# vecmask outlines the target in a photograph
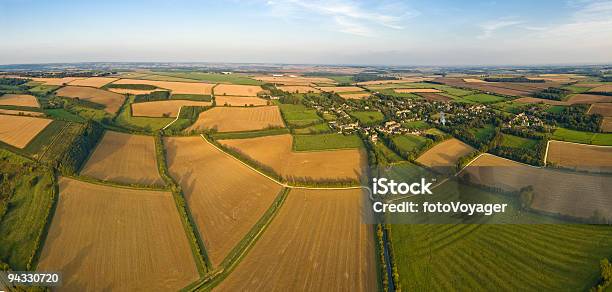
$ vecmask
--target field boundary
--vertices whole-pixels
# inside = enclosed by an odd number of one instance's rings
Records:
[[[181,110],[183,106],[181,106],[180,105],[179,110],[175,119],[168,124],[161,129],[164,130],[170,126],[174,123],[179,119]]]
[[[219,151],[237,161],[241,164],[272,181],[277,184],[283,187],[291,189],[296,189],[319,190],[334,190],[357,189],[363,189],[368,187],[360,186],[334,187],[318,187],[300,186],[292,185],[280,181],[260,171],[248,164],[228,153],[216,145],[207,140],[203,134],[200,134],[200,137],[207,143]]]
[[[563,143],[565,143],[577,145],[592,147],[611,148],[612,150],[612,146],[606,145],[600,145],[588,144],[572,142],[567,141],[553,140],[548,140],[544,157],[544,166],[548,165],[547,164],[547,158],[549,147],[551,141]]]
[[[266,211],[243,238],[236,245],[215,271],[208,276],[195,283],[192,283],[188,288],[189,291],[195,291],[202,288],[209,289],[219,284],[219,282],[224,280],[237,266],[256,243],[264,232],[267,229],[282,207],[291,190],[288,188],[283,188],[277,195],[276,199],[272,203]]]
[[[205,245],[198,230],[188,205],[185,200],[184,195],[180,186],[171,176],[167,168],[166,153],[161,135],[155,135],[156,160],[159,174],[168,186],[171,192],[184,229],[185,233],[188,238],[195,264],[201,278],[211,269],[212,265],[208,256]]]

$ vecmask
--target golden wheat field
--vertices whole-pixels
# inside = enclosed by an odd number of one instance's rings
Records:
[[[436,145],[417,158],[417,162],[435,170],[447,171],[454,170],[458,160],[462,157],[475,151],[475,149],[455,138],[451,138]]]
[[[179,110],[182,106],[211,106],[213,102],[202,101],[180,100],[162,100],[160,101],[155,101],[135,103],[131,103],[132,112],[132,116],[157,117],[177,117]]]
[[[570,96],[570,97],[567,101],[568,103],[573,104],[583,104],[604,103],[612,103],[612,96],[597,95],[591,94],[577,94]]]
[[[225,84],[219,84],[213,88],[215,96],[223,95],[238,96],[257,96],[257,93],[264,91],[260,86],[252,85],[247,85]]]
[[[323,83],[335,84],[336,82],[331,79],[323,77],[311,77],[297,76],[293,77],[287,76],[255,76],[253,79],[269,83],[296,86],[308,86],[312,84]]]
[[[268,100],[257,97],[249,96],[228,96],[219,95],[215,96],[216,106],[224,106],[228,105],[231,106],[259,106],[266,105],[270,102]]]
[[[68,178],[59,178],[59,197],[50,228],[37,267],[38,271],[57,271],[63,273],[62,290],[66,291],[143,290],[151,291],[168,290],[178,290],[199,278],[189,243],[171,193],[158,191],[148,191],[114,187],[88,183]]]
[[[612,84],[605,84],[591,89],[590,91],[597,92],[612,92]]]
[[[182,82],[160,81],[151,80],[129,79],[120,79],[112,83],[115,84],[143,84],[150,85],[169,90],[174,94],[188,94],[209,95],[212,93],[212,89],[215,84],[208,83],[194,82]]]
[[[372,94],[368,93],[341,93],[339,94],[342,98],[349,99],[361,99],[369,97]]]
[[[56,91],[56,95],[64,97],[76,98],[100,104],[105,106],[105,111],[113,114],[117,112],[124,102],[125,96],[120,94],[90,87],[66,86]]]
[[[239,150],[243,154],[273,169],[278,173],[289,180],[292,178],[306,178],[318,180],[323,179],[348,179],[359,180],[366,162],[365,154],[360,149],[348,149],[327,151],[295,152],[292,149],[293,139],[291,135],[288,134],[284,135],[278,135],[244,139],[224,140],[218,140],[222,145]]]
[[[22,106],[25,107],[35,107],[39,108],[41,106],[40,105],[38,101],[34,96],[26,94],[5,94],[1,96],[0,97],[0,105]]]
[[[184,131],[188,132],[209,129],[216,129],[220,132],[247,131],[260,130],[272,127],[284,127],[284,123],[277,106],[262,106],[258,107],[215,107],[200,114],[196,122]]]
[[[605,117],[611,117],[612,115],[612,103],[595,103],[597,104],[592,104],[590,108],[589,109],[588,114],[599,114]]]
[[[165,185],[158,171],[155,148],[154,138],[150,136],[133,135],[124,133],[107,131],[95,149],[81,172],[82,175],[90,176],[98,179],[124,183],[134,183],[144,185]]]
[[[462,171],[461,175],[469,174],[471,182],[515,192],[524,187],[533,186],[534,190],[534,198],[531,208],[552,213],[584,218],[590,218],[597,211],[608,218],[612,215],[612,196],[608,193],[612,186],[612,182],[607,175],[572,172],[529,166],[510,160],[489,154],[483,154],[476,159]]]
[[[53,121],[52,120],[40,118],[15,115],[0,115],[0,141],[18,148],[23,148],[36,136]]]
[[[172,177],[176,179],[183,189],[185,198],[205,244],[208,257],[215,266],[221,263],[231,250],[248,232],[270,206],[281,190],[281,186],[246,167],[235,159],[211,146],[199,136],[193,137],[173,137],[164,139],[169,170]]]
[[[599,172],[598,171],[603,170],[603,172],[612,172],[612,146],[603,146],[579,144],[575,143],[551,140],[548,144],[547,161],[550,164],[557,166],[579,170]]]
[[[104,77],[91,77],[89,78],[81,79],[77,79],[69,83],[70,86],[85,86],[99,88],[114,81],[118,80],[118,78]]]
[[[114,88],[108,88],[109,91],[121,94],[128,94],[135,95],[150,94],[151,92],[158,91],[167,91],[163,89],[143,90],[134,89]]]
[[[301,190],[295,189],[290,191],[283,205],[271,223],[254,246],[231,274],[213,290],[220,291],[375,291],[377,287],[377,277],[373,229],[372,225],[362,224],[361,217],[361,190]]]

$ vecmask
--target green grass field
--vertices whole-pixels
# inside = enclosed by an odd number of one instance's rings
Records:
[[[349,112],[349,115],[357,119],[361,124],[370,125],[378,124],[384,120],[384,116],[381,112],[375,111],[352,111],[354,112]]]
[[[531,139],[516,136],[507,134],[502,134],[502,146],[510,147],[515,148],[522,148],[531,149],[535,148],[538,143],[538,141]]]
[[[35,85],[29,89],[29,93],[30,92],[33,94],[45,95],[55,90],[61,86],[51,85]]]
[[[83,118],[84,119],[89,119],[100,122],[103,118],[108,117],[110,117],[110,114],[101,109],[95,109],[83,106],[77,105],[73,105],[69,110],[70,112],[79,116]]]
[[[335,149],[358,148],[363,146],[362,142],[358,136],[354,135],[346,135],[334,133],[332,134],[306,135],[297,135],[293,136],[293,151],[310,151],[331,150]]]
[[[464,99],[479,103],[483,103],[483,104],[499,102],[505,100],[503,97],[487,94],[477,93],[479,94],[474,94],[463,96],[461,97]]]
[[[187,94],[186,94],[172,94],[169,99],[184,100],[204,101],[212,101],[212,96],[210,95]]]
[[[411,122],[406,122],[401,124],[406,128],[411,129],[420,129],[418,130],[426,129],[430,128],[430,125],[427,123],[423,121],[409,121]]]
[[[294,129],[293,133],[296,134],[313,134],[330,133],[331,131],[327,123],[319,123],[321,124],[317,124],[304,128]]]
[[[507,101],[505,102],[500,102],[493,105],[493,107],[502,111],[514,114],[518,114],[522,112],[526,106],[526,104],[511,101]]]
[[[115,125],[124,128],[142,131],[155,131],[161,129],[168,124],[174,120],[174,118],[163,118],[141,117],[135,117],[131,115],[131,107],[130,105],[133,101],[134,97],[132,95],[129,102],[124,104],[114,122]]]
[[[42,131],[33,139],[28,143],[24,149],[27,152],[33,155],[37,154],[44,148],[51,143],[54,137],[65,127],[68,122],[60,121],[53,121]]]
[[[38,169],[28,171],[23,171],[14,177],[15,189],[14,193],[11,195],[6,212],[0,219],[0,260],[9,264],[13,270],[24,270],[28,269],[27,265],[31,257],[36,251],[40,234],[45,225],[52,199],[53,184],[50,172],[44,172]],[[10,159],[17,163],[24,163],[24,161],[11,154],[8,154],[4,151],[0,150],[5,153],[0,155],[4,159]]]
[[[289,134],[289,129],[285,128],[276,128],[274,129],[270,129],[258,131],[233,132],[223,133],[216,133],[210,134],[213,138],[218,140],[229,139],[243,139],[274,135]]]
[[[403,158],[387,147],[384,143],[380,142],[375,144],[374,149],[378,157],[380,163],[392,164],[404,161]]]
[[[421,149],[425,144],[428,140],[427,138],[419,136],[407,134],[408,135],[404,135],[396,136],[392,138],[393,143],[398,147],[400,151],[410,152],[412,151]]]
[[[612,226],[574,225],[561,224],[558,220],[515,209],[511,198],[473,187],[461,185],[454,181],[449,181],[433,190],[437,201],[463,201],[509,203],[509,209],[494,219],[483,217],[476,217],[473,222],[526,223],[546,222],[554,224],[396,224],[391,226],[391,236],[402,290],[407,291],[544,291],[586,291],[593,285],[599,276],[598,261],[612,254]],[[446,220],[461,220],[460,216],[442,214],[440,218],[430,218],[430,223],[447,216]],[[421,200],[434,200],[429,197]]]
[[[302,105],[286,104],[280,104],[279,106],[283,118],[288,125],[294,127],[298,127],[320,122],[323,120],[319,117],[314,109],[309,109]]]
[[[573,93],[583,93],[590,90],[592,88],[586,87],[581,87],[578,85],[569,85],[561,87],[563,89],[569,90]]]
[[[587,144],[599,145],[606,146],[612,146],[612,133],[597,133],[587,132],[572,130],[564,128],[558,128],[552,133],[551,139],[578,143]]]
[[[233,74],[208,73],[200,72],[160,72],[154,71],[153,73],[157,75],[187,79],[209,82],[214,83],[228,83],[246,85],[259,85],[263,84],[263,82],[250,78],[246,75],[237,73]],[[147,79],[148,76],[146,76],[142,79]],[[173,81],[172,79],[167,81]]]
[[[58,109],[45,109],[44,112],[46,114],[54,119],[65,120],[63,121],[80,122],[85,122],[86,120],[82,117],[73,113],[70,112],[62,108]]]
[[[495,127],[492,125],[486,125],[486,126],[482,128],[470,129],[470,132],[474,134],[478,140],[485,143],[492,139],[495,134]]]

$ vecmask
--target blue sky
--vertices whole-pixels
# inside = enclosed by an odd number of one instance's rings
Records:
[[[110,61],[259,62],[340,64],[439,65],[464,65],[612,63],[612,0],[444,1],[368,1],[346,0],[320,1],[313,0],[179,1],[66,1],[0,0],[0,64],[54,62]]]

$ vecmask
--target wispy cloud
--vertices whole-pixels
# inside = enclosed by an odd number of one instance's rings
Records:
[[[525,23],[522,21],[510,18],[501,19],[487,22],[480,25],[482,32],[477,38],[482,39],[486,39],[492,37],[496,31],[502,29],[519,25]]]
[[[334,29],[340,32],[362,36],[371,36],[377,27],[382,27],[399,30],[403,29],[402,20],[419,15],[416,11],[403,7],[397,3],[382,3],[378,6],[365,8],[359,3],[348,0],[324,1],[292,0],[270,0],[265,3],[276,11],[277,16],[286,17],[293,15],[312,14],[319,16],[329,17],[334,25]],[[392,12],[384,12],[379,10],[389,10],[390,6],[395,10]]]

